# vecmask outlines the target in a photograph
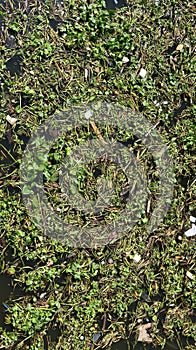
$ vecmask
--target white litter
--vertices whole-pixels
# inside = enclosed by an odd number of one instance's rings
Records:
[[[85,78],[87,81],[89,74],[89,73],[88,69],[85,69],[84,72],[85,72],[84,76],[85,74]]]
[[[143,78],[146,76],[147,72],[144,68],[141,68],[140,73],[139,71],[139,76]]]
[[[154,102],[155,106],[157,106],[157,107],[161,104],[156,100],[152,101]]]
[[[88,110],[85,114],[85,118],[88,119],[93,115],[92,111],[90,110]]]
[[[122,63],[124,63],[124,64],[129,62],[129,61],[128,57],[124,56],[122,59]]]
[[[188,230],[184,233],[186,237],[191,237],[196,235],[196,218],[192,216],[190,216],[190,220],[192,224],[192,228]]]
[[[141,256],[139,254],[135,254],[134,258],[132,259],[137,263],[139,263],[140,259],[141,261]]]
[[[139,326],[139,331],[138,342],[144,342],[151,343],[153,340],[150,335],[151,334],[147,334],[149,333],[146,331],[152,327],[152,323],[147,323],[149,324],[144,324]]]
[[[195,278],[195,277],[189,270],[188,272],[187,270],[186,275],[189,279],[194,280]]]
[[[13,126],[15,124],[17,124],[15,123],[19,120],[17,118],[13,118],[8,115],[7,114],[6,121]]]

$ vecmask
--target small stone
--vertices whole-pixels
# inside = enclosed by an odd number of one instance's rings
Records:
[[[124,56],[122,59],[122,63],[124,64],[129,62],[129,61],[128,57]]]
[[[144,68],[141,68],[140,73],[139,71],[139,75],[142,79],[143,78],[146,76],[147,72]]]
[[[15,123],[19,120],[17,118],[13,118],[8,115],[7,114],[6,121],[13,126],[15,124],[17,124]]]

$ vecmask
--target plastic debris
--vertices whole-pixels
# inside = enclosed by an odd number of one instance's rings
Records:
[[[85,114],[85,118],[88,119],[93,115],[92,111],[90,110],[88,110]]]
[[[139,263],[140,259],[141,261],[141,256],[139,254],[135,254],[134,258],[132,259],[137,263]]]
[[[4,303],[3,304],[4,307],[7,311],[9,308],[9,306]]]
[[[6,121],[13,126],[15,124],[17,124],[15,123],[19,120],[17,118],[13,118],[8,115],[7,114]]]
[[[192,224],[192,228],[188,230],[184,233],[186,237],[191,237],[196,235],[196,218],[192,216],[190,216],[190,220]]]
[[[139,327],[139,331],[138,342],[146,342],[151,343],[153,341],[149,334],[148,334],[147,330],[152,327],[152,324],[150,323],[146,323],[148,324],[144,324]]]
[[[89,76],[89,72],[88,69],[85,68],[84,73],[85,79],[87,80]]]
[[[93,336],[93,342],[96,342],[100,339],[101,335],[100,333],[95,333]]]
[[[146,76],[147,72],[144,68],[141,68],[140,73],[139,71],[139,75],[142,79],[143,78]]]
[[[195,277],[189,270],[188,272],[187,270],[186,275],[189,279],[194,280],[195,278]]]
[[[122,58],[122,63],[124,64],[129,62],[129,58],[125,56]]]

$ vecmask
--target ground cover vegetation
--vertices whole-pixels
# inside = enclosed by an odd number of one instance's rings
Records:
[[[61,3],[50,1],[33,1],[16,4],[11,1],[1,2],[0,11],[0,91],[1,95],[0,114],[0,247],[0,284],[9,283],[11,287],[1,298],[0,349],[58,350],[97,349],[195,349],[196,334],[195,317],[196,298],[195,291],[195,237],[190,238],[184,237],[184,231],[190,227],[189,216],[196,215],[195,138],[195,8],[192,1],[147,1],[141,0],[127,1],[127,6],[114,10],[107,10],[104,1],[65,0]],[[143,114],[162,136],[169,150],[174,163],[175,181],[173,200],[165,219],[151,235],[147,233],[146,228],[158,191],[158,176],[152,158],[142,143],[129,133],[114,129],[107,130],[98,125],[102,137],[109,133],[119,141],[130,144],[147,175],[151,209],[142,213],[137,224],[128,235],[106,246],[95,249],[68,247],[46,236],[32,223],[22,200],[19,170],[23,152],[33,131],[55,112],[97,100],[119,103]],[[59,163],[72,146],[90,138],[97,138],[95,128],[89,127],[72,131],[56,143],[51,150],[44,173],[46,189],[49,201],[65,210],[64,218],[69,215],[69,220],[79,220],[73,210],[66,211],[66,204],[60,203],[57,181]],[[78,175],[78,186],[81,194],[90,199],[95,197],[95,184],[101,173],[112,181],[116,172],[117,199],[121,188],[126,184],[126,177],[112,164],[106,168],[100,163],[94,169],[90,165]],[[138,343],[139,326],[150,324],[148,334],[150,338]],[[13,126],[6,120],[7,115],[18,120]],[[141,67],[146,70],[145,77],[140,76]],[[109,212],[110,220],[116,212]],[[134,256],[140,256],[139,262]]]

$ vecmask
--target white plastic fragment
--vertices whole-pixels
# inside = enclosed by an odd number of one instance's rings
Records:
[[[157,107],[161,104],[156,100],[154,100],[155,107],[156,105]]]
[[[122,63],[124,64],[129,62],[129,58],[125,56],[122,58]]]
[[[188,230],[184,233],[186,237],[191,237],[196,235],[196,218],[192,216],[190,216],[190,220],[192,224],[192,228]]]
[[[196,224],[196,217],[190,216],[190,220],[191,222]]]
[[[91,110],[88,110],[85,114],[85,118],[88,119],[93,115]]]
[[[144,68],[141,68],[140,73],[139,71],[139,75],[142,79],[143,78],[146,76],[147,72]]]
[[[186,275],[189,279],[194,280],[195,278],[195,277],[189,270],[188,272],[187,270]]]
[[[43,299],[47,294],[48,293],[44,292],[40,294],[40,299]]]
[[[60,208],[58,206],[56,210],[59,212],[61,212],[64,211]]]
[[[153,340],[149,334],[148,334],[147,330],[151,328],[152,327],[152,323],[147,323],[149,324],[144,324],[139,326],[139,331],[138,342],[144,342],[151,343]]]
[[[135,254],[134,258],[132,259],[137,263],[139,263],[140,259],[141,261],[141,256],[139,254]]]
[[[19,120],[17,118],[13,118],[8,115],[6,117],[6,121],[13,126],[15,124],[17,124],[15,123]]]
[[[84,76],[85,74],[85,78],[87,81],[89,74],[89,73],[88,69],[85,68],[84,72],[85,72]]]

